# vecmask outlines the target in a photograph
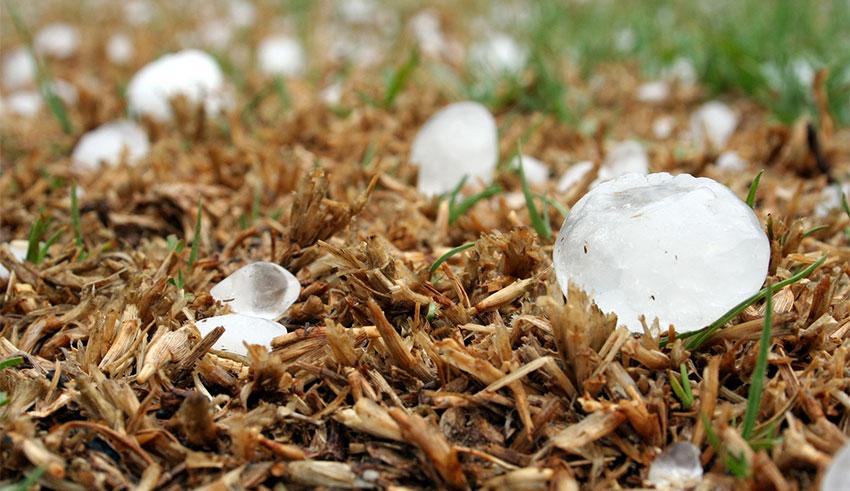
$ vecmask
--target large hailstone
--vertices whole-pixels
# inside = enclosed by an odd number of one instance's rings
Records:
[[[214,114],[220,111],[226,105],[225,80],[220,68],[212,56],[199,50],[189,49],[161,57],[145,66],[134,75],[127,88],[127,95],[130,113],[148,115],[159,121],[169,121],[172,117],[170,99],[184,95],[191,104],[203,104],[208,113]]]
[[[690,123],[692,138],[700,144],[717,150],[723,149],[736,128],[738,124],[738,116],[728,105],[718,101],[711,101],[704,104],[692,115]]]
[[[848,442],[834,455],[821,482],[821,491],[850,491],[850,442]]]
[[[419,166],[418,188],[421,193],[428,195],[437,195],[451,191],[465,175],[472,181],[480,180],[486,183],[490,182],[498,160],[498,142],[496,121],[487,109],[479,103],[466,101],[452,104],[440,110],[428,120],[415,137],[412,147],[410,161]]]
[[[643,332],[639,317],[642,313],[650,323],[657,316],[662,326],[673,324],[679,332],[693,331],[711,323],[733,307],[759,290],[766,276],[770,254],[769,241],[753,211],[728,188],[710,178],[696,178],[685,173],[674,177],[664,172],[643,176],[630,174],[598,185],[578,201],[562,226],[553,253],[557,279],[565,293],[571,281],[588,292],[603,311],[617,313],[620,322],[634,332]]]
[[[84,134],[77,143],[72,154],[72,161],[75,168],[82,170],[91,170],[96,169],[103,163],[110,166],[118,165],[125,157],[127,163],[133,164],[147,155],[150,147],[148,136],[143,128],[134,122],[126,120],[120,120],[105,124]]]
[[[270,348],[272,340],[276,337],[287,333],[286,328],[280,324],[267,319],[238,314],[227,314],[203,319],[195,324],[202,336],[205,336],[217,327],[224,327],[225,331],[219,339],[213,344],[212,349],[244,356],[248,354],[247,349],[244,343],[263,345]]]
[[[230,306],[234,313],[266,319],[278,319],[296,301],[300,293],[300,283],[291,273],[279,265],[269,262],[255,262],[242,267],[211,288],[210,293],[214,299]]]
[[[260,70],[264,73],[273,75],[294,76],[298,76],[303,73],[306,62],[304,51],[299,41],[292,37],[284,35],[276,35],[265,38],[261,41],[257,49],[257,58]]]

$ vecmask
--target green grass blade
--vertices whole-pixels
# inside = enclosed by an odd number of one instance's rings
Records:
[[[71,201],[71,218],[75,239],[75,243],[77,247],[80,258],[84,258],[85,252],[85,245],[82,233],[81,224],[81,218],[77,196],[77,187],[76,182],[72,182],[70,199]]]
[[[759,351],[758,357],[756,361],[749,390],[742,432],[743,439],[749,439],[755,426],[759,411],[762,393],[766,376],[767,360],[770,351],[772,328],[773,303],[772,298],[774,289],[769,285],[766,300],[766,304],[763,327],[760,340]]]
[[[848,199],[846,194],[843,191],[843,189],[840,189],[841,193],[841,204],[842,208],[847,215],[849,218],[850,216],[850,203],[848,203]]]
[[[700,330],[681,334],[679,338],[685,339],[692,338],[686,346],[688,350],[693,350],[698,348],[714,334],[718,329],[722,328],[725,324],[733,319],[749,306],[766,297],[769,289],[766,287],[731,309],[717,320],[705,328]],[[792,276],[775,284],[772,288],[777,291],[783,288],[809,276],[827,260],[825,255],[815,262]],[[661,344],[666,346],[667,340],[662,338]]]
[[[527,207],[532,225],[539,235],[548,241],[552,239],[552,232],[551,227],[539,212],[534,202],[534,196],[532,192],[525,176],[523,163],[520,149],[517,150],[517,155],[519,166],[518,168],[521,181],[522,190],[525,197]]]
[[[680,368],[681,384],[688,402],[687,401],[686,407],[690,408],[694,403],[694,398],[692,388],[685,363],[681,363]]]
[[[188,264],[190,267],[194,265],[198,257],[199,253],[201,239],[200,235],[201,231],[202,217],[202,206],[199,201],[196,222],[195,224],[193,237]]]
[[[46,470],[44,467],[38,467],[31,472],[22,480],[16,483],[0,486],[0,491],[28,491],[36,485]]]
[[[763,168],[756,176],[753,180],[750,186],[746,200],[747,205],[751,208],[754,208],[755,204],[756,195],[760,180],[764,172]]]
[[[474,246],[476,244],[473,242],[469,242],[451,249],[439,257],[430,267],[429,272],[432,274],[446,261],[452,257]]]
[[[404,87],[418,65],[420,60],[419,50],[414,49],[404,63],[396,70],[393,73],[389,79],[383,102],[384,108],[390,108],[393,104],[398,95]]]
[[[565,206],[553,198],[549,196],[537,193],[534,193],[534,197],[535,197],[543,201],[550,206],[554,208],[565,218],[569,215],[569,209]]]
[[[673,372],[668,372],[668,376],[669,382],[673,391],[677,397],[682,403],[685,408],[690,408],[690,403],[688,399],[684,389],[679,381],[672,373]]]
[[[457,197],[468,179],[468,175],[464,175],[457,184],[448,195],[448,199],[450,210],[455,204],[457,200]]]
[[[51,220],[43,215],[40,215],[30,228],[28,239],[28,245],[26,257],[26,261],[36,264],[40,262],[39,258],[40,248],[40,243],[47,231]]]
[[[804,231],[803,237],[808,237],[819,231],[826,229],[830,228],[829,227],[825,225],[821,225],[813,227],[805,232]]]
[[[455,206],[450,205],[449,216],[449,224],[453,224],[459,218],[480,201],[487,199],[500,193],[502,189],[499,185],[493,184],[482,191],[466,198]]]
[[[23,364],[24,360],[22,356],[14,356],[0,362],[0,371],[7,368],[11,368]]]

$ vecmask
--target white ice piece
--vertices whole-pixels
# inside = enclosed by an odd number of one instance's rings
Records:
[[[528,183],[537,185],[546,183],[549,176],[549,168],[541,161],[531,156],[523,154],[522,159],[523,170]],[[513,169],[518,169],[520,164],[520,160],[519,156],[515,155],[510,162],[510,167]]]
[[[4,111],[8,111],[23,117],[31,117],[35,115],[41,110],[43,103],[42,96],[39,92],[32,90],[22,90],[11,94],[4,100],[3,107]]]
[[[675,118],[669,115],[665,115],[657,118],[653,121],[652,126],[653,135],[659,139],[664,139],[669,138],[672,133],[675,126]]]
[[[122,33],[112,35],[106,44],[106,52],[108,60],[117,65],[124,65],[129,63],[133,58],[135,49],[130,37]]]
[[[306,61],[303,49],[299,41],[292,37],[285,35],[273,35],[262,40],[259,45],[257,51],[257,58],[260,70],[266,74],[290,76],[299,76],[304,70]]]
[[[665,71],[667,77],[681,84],[690,85],[694,84],[697,80],[698,74],[696,68],[691,60],[685,57],[678,57]]]
[[[642,144],[634,140],[625,140],[625,141],[614,143],[609,150],[607,155],[600,168],[598,177],[593,184],[594,186],[600,183],[629,173],[642,174],[647,174],[649,167],[649,158]]]
[[[34,46],[37,53],[59,59],[65,59],[74,55],[79,47],[80,41],[80,35],[78,29],[70,24],[62,23],[54,23],[46,26],[37,32],[34,39]]]
[[[244,356],[248,354],[246,346],[242,343],[263,345],[270,348],[272,340],[276,337],[287,333],[287,329],[283,325],[267,319],[237,314],[226,314],[200,320],[195,324],[201,335],[205,336],[217,327],[224,327],[225,331],[219,339],[213,344],[212,349]]]
[[[842,193],[850,201],[850,181],[842,184],[835,184],[825,187],[820,194],[820,199],[816,206],[815,211],[816,216],[821,217],[826,217],[832,210],[841,208],[842,204]]]
[[[35,80],[36,72],[36,62],[28,50],[24,48],[16,48],[6,55],[3,61],[3,84],[8,89],[16,89],[31,84]]]
[[[446,47],[446,41],[443,34],[439,17],[435,13],[426,10],[418,13],[409,20],[409,25],[420,48],[427,56],[438,57],[442,54]]]
[[[8,243],[9,249],[13,256],[20,262],[25,261],[28,249],[29,242],[26,240],[13,240]],[[9,270],[5,268],[1,263],[0,265],[0,279],[5,280],[9,278],[10,274]]]
[[[525,66],[528,55],[527,50],[521,46],[510,36],[500,33],[496,33],[470,46],[470,59],[473,66],[482,68],[491,73],[517,73]]]
[[[244,266],[234,272],[213,287],[209,292],[214,299],[230,306],[233,311],[239,314],[268,319],[279,319],[297,299],[300,293],[300,284],[294,275],[279,265],[269,262],[255,262]]]
[[[663,327],[673,324],[680,333],[702,328],[760,289],[766,276],[770,254],[769,241],[753,211],[727,187],[709,178],[656,173],[645,176],[630,174],[600,184],[579,200],[562,226],[553,253],[556,275],[564,293],[571,281],[588,292],[603,311],[617,313],[620,322],[634,332],[643,332],[638,318],[642,313],[650,323],[656,316]]]
[[[722,150],[738,125],[738,115],[727,105],[718,101],[709,101],[701,106],[692,116],[690,123],[692,137],[698,144],[707,145],[716,150]]]
[[[111,166],[119,164],[125,157],[127,163],[132,164],[146,156],[150,147],[148,136],[143,128],[134,122],[126,120],[118,120],[101,126],[84,134],[77,143],[72,154],[73,166],[79,170],[90,170],[97,169],[102,163]]]
[[[639,86],[636,91],[636,99],[642,102],[653,103],[660,103],[665,101],[669,96],[670,89],[668,83],[664,81],[659,80],[644,83]]]
[[[256,8],[253,3],[247,0],[231,0],[229,3],[229,16],[234,25],[239,28],[246,28],[254,25],[256,18]]]
[[[747,168],[747,163],[736,151],[725,151],[718,156],[715,164],[718,169],[733,171],[740,171]]]
[[[557,187],[559,192],[566,192],[581,181],[584,176],[593,169],[593,162],[589,161],[582,161],[574,164],[564,172],[559,180]]]
[[[489,184],[498,160],[498,142],[496,122],[486,107],[478,103],[466,101],[451,104],[434,114],[419,131],[413,142],[410,161],[419,166],[418,188],[421,193],[428,195],[436,195],[451,191],[465,175],[472,182],[478,180]]]
[[[833,457],[821,482],[821,491],[850,491],[850,442],[846,442]]]
[[[224,77],[220,68],[213,57],[202,51],[189,49],[165,55],[146,65],[135,74],[128,85],[127,94],[130,113],[148,115],[157,120],[168,121],[172,116],[170,101],[174,97],[183,96],[192,104],[203,104],[208,114],[218,113],[227,105],[227,101]]]
[[[703,475],[703,468],[700,461],[700,450],[690,442],[678,442],[669,446],[652,461],[648,474],[648,481],[658,490],[674,491],[693,488],[699,484]]]

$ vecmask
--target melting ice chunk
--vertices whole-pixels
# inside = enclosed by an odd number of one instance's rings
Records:
[[[600,168],[598,177],[594,185],[629,173],[644,174],[648,173],[649,163],[649,159],[646,151],[640,143],[634,140],[626,140],[613,145]]]
[[[257,50],[257,57],[259,65],[261,71],[267,74],[289,76],[291,77],[300,75],[303,72],[305,64],[305,56],[301,45],[297,39],[284,35],[275,35],[261,40]]]
[[[735,112],[727,105],[718,101],[711,101],[704,104],[692,115],[690,123],[692,137],[699,144],[718,150],[723,149],[737,126],[738,118]]]
[[[211,114],[218,113],[228,103],[225,95],[224,76],[214,58],[208,54],[198,50],[191,49],[165,55],[146,65],[135,74],[129,83],[127,89],[128,106],[131,113],[148,115],[157,120],[168,121],[172,116],[170,99],[179,96],[183,96],[192,104],[203,104],[207,112]]]
[[[671,445],[655,458],[650,467],[648,475],[648,480],[656,489],[672,491],[692,488],[699,484],[703,475],[703,470],[700,460],[700,454],[699,449],[689,442],[679,442]]]
[[[86,170],[96,169],[101,163],[112,166],[117,165],[123,157],[131,164],[146,156],[150,147],[148,137],[144,129],[135,123],[127,120],[118,120],[101,126],[83,135],[78,142],[72,154],[72,162],[77,169]]]
[[[35,80],[36,70],[36,63],[29,51],[24,48],[18,48],[6,55],[3,61],[3,82],[7,89],[12,89],[22,87],[30,84]]]
[[[846,491],[850,490],[850,442],[848,442],[834,455],[821,483],[821,491]]]
[[[642,102],[653,103],[659,103],[665,101],[669,95],[669,87],[666,81],[657,81],[647,82],[639,86],[636,91],[636,99]]]
[[[650,322],[657,317],[663,327],[673,323],[680,333],[704,327],[759,290],[766,276],[770,253],[769,241],[753,211],[728,188],[710,178],[696,178],[685,173],[674,177],[664,172],[645,176],[630,174],[599,184],[578,201],[561,227],[553,254],[557,279],[565,293],[571,281],[588,292],[603,311],[613,311],[632,332],[642,332],[639,316],[643,313]]]
[[[29,242],[26,240],[13,240],[8,243],[9,250],[12,254],[19,262],[23,262],[26,258]],[[7,269],[0,263],[0,279],[8,279],[10,274],[8,269]]]
[[[202,319],[195,324],[203,337],[217,327],[222,326],[225,330],[221,337],[213,344],[212,349],[223,351],[247,357],[247,349],[243,343],[264,345],[270,347],[273,338],[287,333],[286,328],[280,324],[267,319],[238,314],[228,314]]]
[[[428,120],[415,137],[412,147],[410,161],[419,166],[418,190],[427,195],[436,195],[451,191],[465,175],[472,181],[480,180],[486,183],[490,182],[498,159],[497,129],[495,119],[483,105],[475,102],[457,102],[440,110]]]
[[[44,27],[36,35],[34,41],[34,46],[37,53],[48,56],[60,59],[64,59],[73,56],[76,52],[80,43],[80,38],[79,31],[74,26],[64,23],[55,23]]]
[[[566,192],[581,181],[584,176],[593,169],[593,162],[589,161],[583,161],[576,163],[564,172],[559,180],[557,188],[559,192]]]
[[[134,53],[134,46],[130,37],[125,34],[118,33],[110,37],[106,46],[106,50],[107,58],[113,63],[119,65],[124,65],[128,63],[132,60]]]
[[[543,162],[533,157],[524,154],[521,156],[523,169],[526,179],[529,184],[543,184],[548,180],[549,174],[549,169]],[[515,155],[510,162],[510,168],[519,170],[520,161],[520,157]]]
[[[739,171],[747,169],[747,163],[736,151],[725,151],[718,156],[715,164],[719,169],[731,171]]]
[[[470,49],[470,59],[473,66],[483,69],[490,73],[517,73],[525,66],[527,58],[527,52],[512,38],[504,34],[496,33],[483,40],[472,45]]]
[[[279,265],[269,262],[255,262],[242,267],[214,286],[210,291],[213,298],[230,306],[233,311],[239,314],[266,319],[276,319],[282,316],[285,312],[297,299],[300,293],[300,283],[291,273]]]

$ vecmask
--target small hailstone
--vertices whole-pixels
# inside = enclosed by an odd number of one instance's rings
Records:
[[[690,85],[696,83],[698,74],[696,68],[691,60],[685,57],[678,57],[665,71],[667,76],[681,84]]]
[[[53,92],[67,105],[75,105],[78,101],[78,92],[75,86],[68,82],[60,79],[50,82]]]
[[[549,168],[541,161],[533,157],[523,154],[522,157],[522,163],[523,169],[526,179],[529,184],[543,184],[547,182],[549,175]],[[510,168],[514,169],[518,169],[520,164],[520,160],[518,156],[515,155],[510,162]]]
[[[122,157],[126,157],[126,161],[131,164],[146,156],[150,146],[147,134],[143,128],[134,122],[124,120],[120,120],[105,124],[84,134],[78,142],[72,154],[73,165],[80,170],[90,170],[97,169],[101,163],[112,166],[120,164]]]
[[[446,48],[446,42],[442,31],[439,17],[431,11],[423,11],[418,13],[411,19],[409,24],[415,38],[421,50],[425,55],[433,57],[439,57]]]
[[[673,131],[675,124],[675,118],[671,116],[668,115],[664,116],[660,116],[653,121],[652,126],[653,135],[659,139],[664,139],[669,138]]]
[[[39,92],[32,90],[22,90],[10,94],[4,101],[4,110],[25,117],[30,117],[35,115],[41,110],[43,103],[42,96]]]
[[[234,26],[241,28],[245,28],[253,26],[256,20],[256,8],[249,0],[233,0],[229,2],[229,16]]]
[[[344,0],[338,3],[339,12],[343,20],[350,23],[367,23],[376,17],[379,7],[374,0]]]
[[[199,31],[200,37],[204,45],[217,50],[222,50],[226,48],[232,39],[234,26],[228,19],[214,19],[200,26]]]
[[[123,5],[123,13],[128,24],[135,26],[139,26],[148,23],[153,19],[155,12],[155,7],[150,0],[127,0]]]
[[[437,195],[451,191],[465,175],[472,181],[480,180],[486,183],[490,182],[497,163],[498,155],[498,142],[496,122],[486,107],[478,103],[466,101],[450,104],[433,115],[418,132],[412,145],[410,161],[419,166],[418,190],[425,195]]]
[[[636,91],[636,99],[642,102],[653,103],[659,103],[665,101],[669,95],[669,85],[664,81],[654,81],[650,82],[647,82],[639,86]]]
[[[725,186],[709,178],[696,178],[687,174],[656,173],[645,176],[630,174],[598,185],[578,201],[562,226],[553,253],[556,275],[564,293],[571,281],[589,293],[603,311],[617,313],[620,322],[634,332],[643,332],[638,318],[642,313],[650,322],[657,317],[663,327],[673,323],[679,332],[693,331],[709,324],[733,307],[759,290],[765,279],[770,255],[769,241],[752,209]]]
[[[557,187],[559,192],[566,192],[581,181],[584,176],[593,169],[593,162],[589,161],[582,161],[573,165],[568,169],[564,173],[559,180]]]
[[[632,51],[635,47],[636,43],[636,36],[634,32],[631,28],[625,28],[615,33],[614,40],[614,45],[617,50],[624,53]]]
[[[135,49],[132,41],[128,35],[119,33],[110,37],[106,46],[106,52],[108,60],[117,65],[126,65],[133,59]]]
[[[292,37],[284,35],[276,35],[265,38],[261,41],[257,50],[257,56],[260,70],[266,74],[290,76],[298,76],[303,72],[306,64],[303,48],[298,40]]]
[[[700,450],[690,442],[679,442],[671,445],[655,458],[650,466],[648,480],[656,489],[672,491],[693,488],[699,484],[703,475],[703,469],[700,459]]]
[[[336,82],[328,86],[323,89],[320,94],[320,97],[323,102],[329,106],[335,106],[339,105],[342,99],[342,86],[341,82]]]
[[[55,23],[44,27],[35,35],[34,42],[34,46],[37,53],[59,59],[69,58],[75,54],[80,44],[80,37],[78,29],[71,25],[64,23]]]
[[[649,167],[649,158],[646,151],[640,143],[634,140],[627,140],[613,144],[600,168],[598,177],[593,185],[630,173],[643,174],[647,174]]]
[[[219,112],[226,104],[224,75],[213,57],[202,51],[190,49],[165,55],[146,65],[133,76],[127,88],[128,105],[131,113],[148,115],[157,120],[168,121],[172,116],[170,99],[181,95],[187,98],[190,103],[198,104],[203,103],[208,113],[214,114]]]
[[[718,169],[733,171],[739,171],[747,169],[747,163],[736,151],[725,151],[718,156],[715,164]]]
[[[791,61],[790,67],[792,71],[797,78],[801,85],[808,89],[812,86],[815,76],[815,70],[810,62],[806,58],[798,57]]]
[[[26,240],[12,240],[7,244],[12,255],[20,262],[25,261],[28,249],[29,242]],[[10,272],[0,263],[0,279],[5,280],[9,278]]]
[[[6,55],[3,61],[3,84],[8,89],[13,89],[25,86],[31,84],[35,80],[36,72],[36,62],[28,50],[23,48],[18,48]]]
[[[470,49],[470,58],[473,66],[479,67],[494,73],[517,73],[525,66],[528,54],[526,50],[522,47],[512,38],[504,34],[498,33],[492,35],[485,39],[474,44]]]
[[[820,199],[815,209],[816,216],[821,217],[826,217],[832,210],[840,208],[842,205],[842,192],[849,201],[850,199],[850,182],[827,186],[822,191],[820,195]]]
[[[225,330],[221,337],[213,344],[212,349],[244,356],[248,354],[246,346],[242,343],[263,345],[270,348],[272,340],[276,337],[287,333],[287,329],[283,325],[267,319],[238,314],[227,314],[203,319],[195,323],[202,336],[205,336],[217,327],[222,326]]]
[[[276,319],[282,316],[285,312],[297,299],[300,293],[300,283],[291,273],[279,265],[269,262],[255,262],[242,267],[211,288],[210,293],[214,299],[230,306],[233,311],[239,314],[268,319]]]
[[[843,445],[833,457],[825,473],[821,482],[821,491],[850,491],[850,442]]]
[[[714,149],[722,149],[730,138],[738,124],[738,118],[736,114],[730,107],[723,103],[718,101],[711,101],[704,104],[692,115],[690,123],[692,136],[695,141],[703,145],[708,145]]]

